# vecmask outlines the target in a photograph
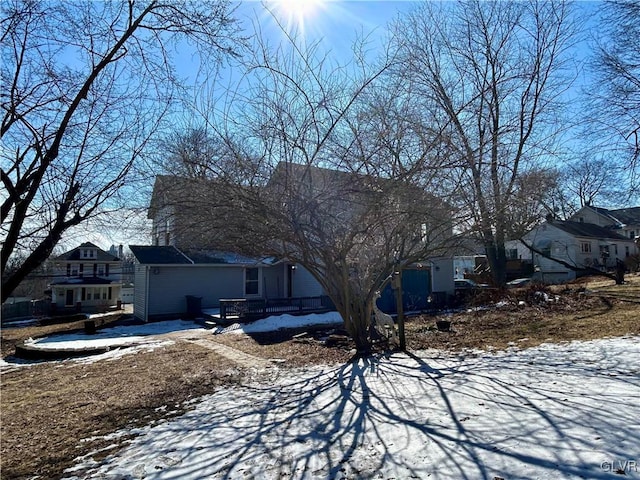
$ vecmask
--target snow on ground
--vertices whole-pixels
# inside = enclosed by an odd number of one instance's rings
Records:
[[[627,474],[626,478],[640,478],[640,337],[629,337],[555,345],[545,344],[533,349],[456,356],[432,351],[369,358],[345,365],[316,367],[296,370],[270,369],[262,381],[224,388],[200,400],[188,414],[134,432],[140,434],[124,449],[96,464],[90,457],[78,459],[77,466],[66,472],[67,478],[101,478],[192,479],[206,478],[315,479],[366,478],[494,479],[616,478],[615,469]]]
[[[146,341],[151,336],[187,330],[204,330],[202,327],[191,321],[176,320],[171,321],[132,325],[123,325],[101,329],[94,334],[87,334],[82,332],[54,335],[33,340],[27,340],[25,344],[37,346],[40,350],[69,350],[86,348],[117,347],[138,344]]]
[[[177,332],[188,332],[198,336],[212,335],[212,332],[191,320],[174,320],[133,325],[123,325],[99,329],[96,333],[91,335],[81,332],[54,335],[36,339],[29,339],[24,343],[48,351],[61,350],[76,351],[108,347],[110,351],[102,354],[70,359],[65,361],[88,363],[114,359],[142,351],[147,351],[174,343],[173,341],[158,339],[158,335]],[[316,325],[330,325],[343,323],[340,317],[335,311],[323,314],[313,314],[301,316],[283,315],[270,317],[247,324],[236,324],[223,331],[233,333],[246,333],[270,331],[280,328],[295,328]],[[42,361],[24,360],[12,357],[9,362],[5,359],[0,359],[0,371],[7,372],[18,368],[36,364]]]
[[[312,314],[297,316],[286,314],[268,317],[254,322],[242,325],[235,329],[231,330],[234,333],[253,333],[273,331],[283,328],[298,328],[311,326],[334,325],[342,325],[343,321],[340,315],[336,312],[330,312],[322,314]]]

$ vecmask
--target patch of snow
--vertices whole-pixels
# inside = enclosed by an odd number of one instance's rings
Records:
[[[599,479],[612,478],[612,465],[627,465],[626,478],[638,478],[637,458],[640,435],[637,420],[640,416],[640,336],[555,345],[547,344],[532,349],[462,356],[430,351],[365,358],[345,365],[309,367],[295,370],[269,370],[262,381],[223,388],[193,404],[193,410],[169,421],[135,430],[122,430],[127,434],[140,433],[128,446],[97,463],[87,456],[66,473],[69,479],[90,478],[218,479],[227,478],[394,478],[471,479],[478,478]]]
[[[37,325],[39,322],[39,320],[34,318],[18,320],[13,321],[9,320],[3,322],[3,328],[20,328]]]
[[[177,320],[173,321],[156,322],[137,325],[124,325],[99,329],[96,333],[90,335],[82,332],[48,336],[34,340],[30,339],[24,342],[47,351],[97,348],[108,347],[112,348],[143,343],[148,341],[147,337],[174,332],[192,330],[206,331],[205,329],[191,321]]]
[[[238,328],[231,329],[230,332],[235,333],[251,333],[272,331],[276,331],[280,329],[291,328],[299,328],[311,326],[334,325],[343,323],[342,317],[336,312],[328,312],[321,314],[312,314],[297,316],[286,314],[276,316],[272,316],[247,324],[239,324]]]

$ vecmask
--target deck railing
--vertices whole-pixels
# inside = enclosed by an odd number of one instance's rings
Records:
[[[232,317],[247,321],[260,319],[272,315],[289,313],[293,314],[314,313],[330,311],[334,308],[333,304],[328,296],[316,296],[312,297],[302,297],[267,299],[220,299],[220,319],[226,320]]]

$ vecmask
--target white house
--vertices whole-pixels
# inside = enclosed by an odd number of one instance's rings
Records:
[[[593,224],[610,229],[627,238],[634,239],[640,238],[640,207],[635,207],[619,209],[607,209],[599,207],[589,206],[584,206],[568,219],[570,221]]]
[[[570,221],[551,220],[543,223],[523,236],[524,243],[519,240],[508,242],[507,248],[512,256],[521,260],[531,260],[538,278],[547,283],[557,283],[574,279],[589,267],[603,270],[615,268],[618,261],[624,262],[626,258],[638,254],[638,248],[634,240],[624,236],[611,229],[591,223]],[[541,254],[533,250],[538,250]]]
[[[104,311],[117,305],[121,298],[121,262],[119,258],[101,249],[92,243],[87,242],[53,259],[54,266],[53,279],[50,284],[52,299],[52,304],[56,309],[73,308],[79,311],[91,312],[96,311]]]

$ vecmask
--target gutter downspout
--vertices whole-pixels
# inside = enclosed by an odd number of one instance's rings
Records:
[[[149,265],[145,265],[145,308],[144,319],[143,319],[145,323],[148,323],[149,313],[149,276],[150,278],[149,271]]]

